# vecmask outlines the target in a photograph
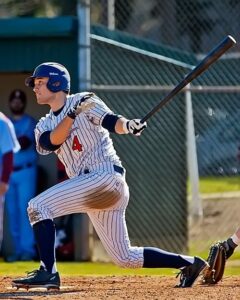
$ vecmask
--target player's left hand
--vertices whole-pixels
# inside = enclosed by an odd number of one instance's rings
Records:
[[[132,119],[127,122],[126,126],[129,132],[130,133],[137,136],[140,136],[143,131],[147,126],[147,122],[141,123],[141,119]]]
[[[77,115],[78,115],[83,112],[88,110],[95,106],[95,103],[88,101],[86,101],[94,95],[94,93],[89,93],[85,95],[81,98],[81,99],[77,101],[73,107],[71,108],[70,109],[67,114],[69,118],[75,119]]]

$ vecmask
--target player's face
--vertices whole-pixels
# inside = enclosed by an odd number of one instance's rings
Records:
[[[21,115],[23,114],[25,109],[25,105],[22,99],[18,98],[13,98],[9,103],[9,107],[11,111],[14,115]]]
[[[34,79],[34,87],[33,91],[35,92],[38,104],[47,104],[51,105],[51,104],[55,98],[55,97],[54,93],[50,91],[47,87],[48,77],[38,77]]]

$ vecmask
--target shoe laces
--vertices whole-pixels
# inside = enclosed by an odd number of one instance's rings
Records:
[[[30,271],[25,272],[27,273],[27,277],[31,277],[42,271],[44,271],[44,267],[42,266],[41,265],[39,269],[35,269],[35,270],[28,272]]]
[[[27,275],[27,277],[31,277],[37,274],[40,270],[37,269],[35,270],[28,272],[30,271],[26,271]]]
[[[176,277],[177,279],[180,275],[180,285],[184,282],[189,275],[189,270],[190,272],[189,268],[190,270],[189,266],[187,267],[182,268],[177,274]]]

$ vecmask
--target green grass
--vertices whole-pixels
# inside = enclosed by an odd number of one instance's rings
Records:
[[[179,270],[171,269],[129,269],[121,268],[111,263],[103,263],[81,262],[58,262],[57,266],[59,271],[61,275],[68,276],[98,276],[127,275],[173,275]],[[25,275],[25,273],[33,270],[39,268],[39,263],[35,262],[20,262],[10,263],[0,262],[0,276],[19,276]]]
[[[163,276],[176,276],[179,270],[173,269],[165,269],[167,268],[159,269],[126,269],[118,267],[113,264],[109,263],[75,262],[58,262],[58,270],[62,276],[113,276],[111,275],[120,276],[126,276],[143,275],[154,276],[158,275]],[[24,276],[26,272],[31,271],[38,268],[39,264],[35,262],[22,262],[10,263],[0,262],[0,276]],[[240,275],[240,261],[233,260],[231,259],[227,264],[225,272],[225,275]]]
[[[220,177],[201,177],[199,183],[200,194],[211,193],[233,192],[240,191],[240,176],[228,177],[224,177],[218,176]],[[188,191],[190,191],[190,188],[188,183]]]

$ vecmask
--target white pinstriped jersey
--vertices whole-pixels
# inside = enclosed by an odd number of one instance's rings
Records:
[[[114,149],[113,144],[108,131],[101,126],[103,120],[105,115],[112,112],[98,96],[94,96],[90,99],[95,102],[95,106],[89,110],[79,114],[73,123],[71,131],[68,138],[55,152],[63,163],[70,178],[48,189],[29,201],[28,210],[30,221],[32,225],[42,220],[51,219],[65,215],[76,213],[87,213],[97,233],[110,257],[120,266],[136,268],[143,266],[143,247],[132,247],[129,238],[125,218],[125,212],[129,199],[129,189],[125,179],[125,169],[123,173],[116,171],[116,165],[121,167],[121,162]],[[36,127],[35,131],[37,150],[40,154],[46,154],[51,153],[41,148],[39,144],[39,138],[44,131],[52,131],[66,115],[69,110],[85,93],[79,93],[75,95],[68,96],[64,107],[57,116],[51,112],[39,121]],[[83,172],[86,168],[90,172]]]
[[[79,114],[76,118],[72,126],[72,128],[68,138],[55,152],[60,160],[64,164],[67,175],[71,178],[77,176],[85,169],[90,169],[95,166],[102,166],[106,163],[111,162],[112,164],[121,165],[121,161],[117,155],[108,131],[101,126],[103,120],[105,115],[112,112],[101,99],[94,95],[90,100],[95,103],[95,106],[88,111]],[[39,139],[42,133],[46,131],[52,131],[66,115],[69,110],[79,99],[83,97],[86,93],[79,93],[67,96],[67,99],[64,107],[59,115],[55,116],[52,111],[44,117],[40,119],[36,127],[35,132],[37,151],[41,154],[45,155],[50,153],[52,151],[47,151],[42,148],[39,143]]]

